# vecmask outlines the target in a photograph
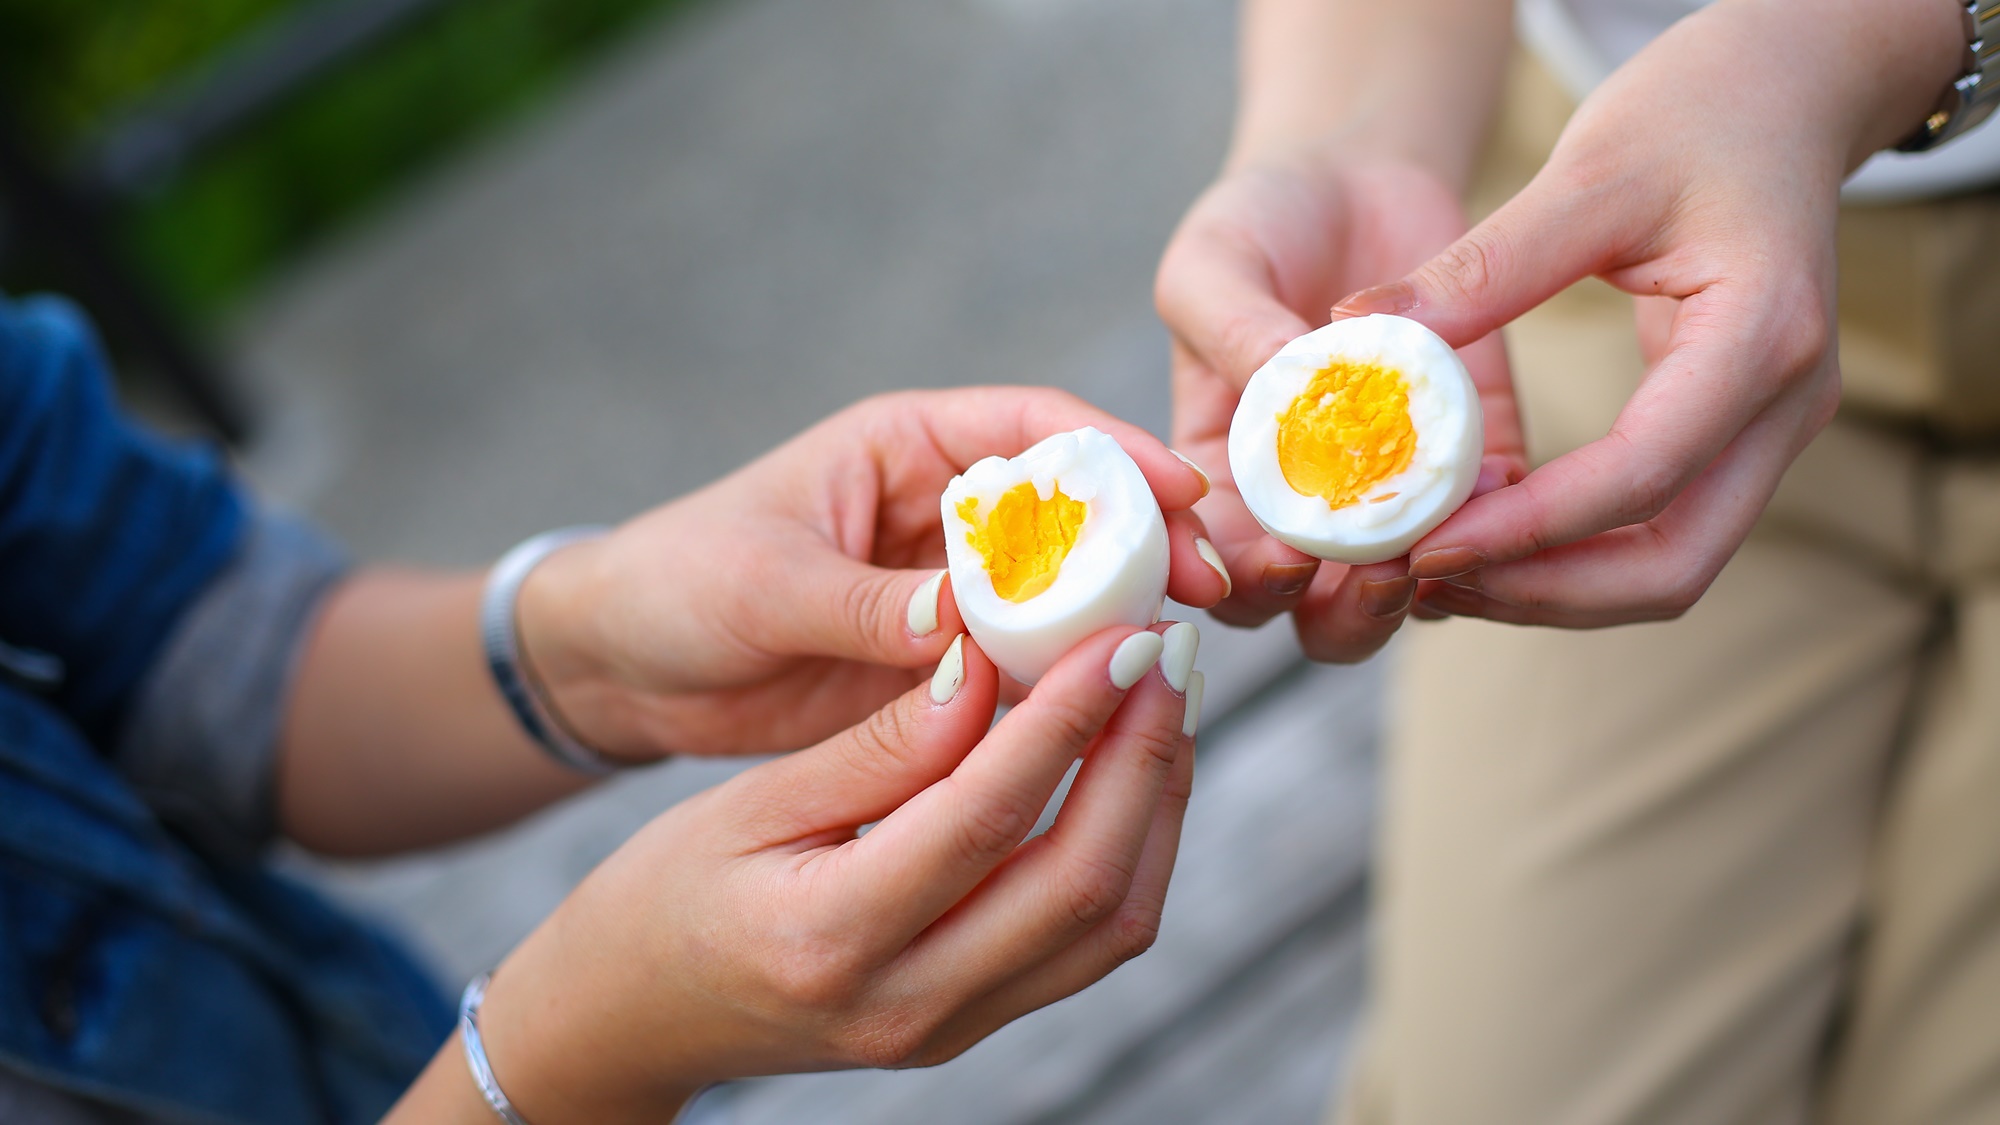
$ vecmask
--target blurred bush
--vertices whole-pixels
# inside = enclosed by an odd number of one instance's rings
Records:
[[[186,168],[161,190],[118,207],[119,234],[143,268],[183,312],[205,319],[218,313],[285,259],[383,198],[467,139],[523,110],[639,21],[694,0],[457,0],[360,58]],[[57,165],[106,121],[274,16],[307,0],[0,0],[0,93],[32,141]],[[31,261],[9,261],[5,284],[47,283]]]

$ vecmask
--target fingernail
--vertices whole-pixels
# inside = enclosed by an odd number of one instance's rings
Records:
[[[1262,578],[1263,586],[1268,593],[1275,596],[1290,596],[1304,590],[1311,581],[1317,570],[1317,563],[1295,563],[1291,564],[1271,564],[1264,568]]]
[[[1192,738],[1198,730],[1205,687],[1205,675],[1201,672],[1195,671],[1190,674],[1185,694],[1184,719],[1182,729],[1185,736]]]
[[[1189,677],[1193,670],[1200,641],[1199,630],[1193,623],[1179,622],[1169,627],[1162,636],[1164,642],[1160,665],[1164,680],[1177,692],[1185,692]]]
[[[1482,604],[1481,595],[1449,585],[1441,585],[1432,589],[1424,598],[1424,603],[1427,607],[1451,616],[1476,616]]]
[[[1365,289],[1350,295],[1335,304],[1332,311],[1335,315],[1358,316],[1374,314],[1404,314],[1414,309],[1418,303],[1415,291],[1407,281],[1399,281]]]
[[[1413,559],[1409,571],[1410,576],[1421,580],[1441,579],[1462,574],[1484,565],[1486,560],[1482,553],[1475,549],[1467,547],[1455,547],[1430,551]]]
[[[1223,598],[1229,597],[1233,590],[1233,583],[1228,570],[1219,553],[1210,541],[1201,537],[1195,537],[1194,542],[1195,548],[1202,559],[1222,578],[1225,588]]]
[[[1163,653],[1164,641],[1160,634],[1147,631],[1132,635],[1118,645],[1109,662],[1108,671],[1114,686],[1120,690],[1129,689],[1153,667]]]
[[[930,694],[934,703],[941,705],[950,702],[964,682],[963,634],[959,634],[952,642],[933,675],[930,686]]]
[[[1483,584],[1482,571],[1475,569],[1458,575],[1453,575],[1440,580],[1447,585],[1471,591],[1483,591]]]
[[[1359,603],[1363,613],[1376,618],[1387,618],[1400,614],[1409,607],[1414,597],[1417,586],[1416,579],[1406,576],[1383,580],[1363,582],[1359,589]]]
[[[937,629],[941,586],[946,572],[941,570],[920,585],[912,595],[908,604],[907,619],[909,631],[916,637],[928,636]]]
[[[1202,489],[1202,496],[1206,497],[1212,491],[1212,482],[1210,476],[1198,464],[1178,451],[1170,450],[1173,454],[1177,458],[1197,475],[1200,481]]]

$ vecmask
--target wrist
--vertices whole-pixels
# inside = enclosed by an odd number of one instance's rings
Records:
[[[615,1002],[630,991],[629,981],[603,980],[603,957],[554,951],[566,912],[560,909],[492,974],[478,1021],[492,1076],[529,1125],[567,1125],[579,1122],[608,1125],[670,1122],[707,1083],[679,1078],[662,1065],[650,1037]],[[595,1002],[600,997],[614,997],[611,1004]]]
[[[1299,152],[1339,149],[1360,158],[1379,158],[1421,165],[1458,191],[1466,184],[1483,142],[1502,82],[1511,36],[1510,4],[1488,0],[1396,0],[1249,0],[1244,8],[1240,98],[1225,170],[1292,160]]]
[[[547,706],[572,736],[590,748],[617,755],[637,750],[618,667],[601,612],[607,603],[605,571],[606,542],[599,538],[568,545],[545,558],[523,581],[517,599],[518,642],[525,672],[533,678]]]
[[[1795,76],[1792,85],[1803,113],[1811,114],[1816,103],[1823,112],[1846,173],[1876,152],[1898,144],[1916,132],[1948,86],[1963,73],[1967,43],[1961,5],[1951,0],[1838,0],[1808,3],[1803,0],[1737,0],[1737,5],[1762,22],[1761,43],[1790,42],[1796,49],[1790,53],[1812,70]]]

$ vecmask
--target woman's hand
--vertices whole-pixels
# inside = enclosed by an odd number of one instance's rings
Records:
[[[664,813],[609,859],[496,971],[480,1023],[497,1080],[529,1121],[665,1121],[701,1085],[727,1078],[806,1069],[929,1065],[951,1058],[1011,1019],[1080,990],[1150,945],[1159,922],[1191,779],[1193,717],[1158,669],[1159,635],[1116,627],[1075,648],[989,733],[1000,677],[969,637],[950,648],[930,681],[821,745],[753,769]],[[485,1120],[456,1039],[448,1043],[389,1120]],[[1081,755],[1084,765],[1051,829],[1023,843],[1068,768]]]
[[[1172,550],[1170,596],[1194,607],[1211,605],[1223,595],[1223,580],[1196,551],[1201,523],[1187,510],[1206,489],[1202,477],[1149,435],[1059,391],[994,388],[896,394],[870,399],[831,418],[738,472],[695,494],[632,520],[607,538],[560,551],[529,577],[520,602],[522,637],[533,671],[552,692],[558,710],[584,742],[616,755],[645,759],[669,752],[727,753],[781,750],[809,744],[860,719],[915,682],[963,627],[946,583],[935,582],[945,561],[938,497],[951,477],[986,455],[1010,456],[1051,434],[1090,425],[1109,433],[1134,457],[1167,514]]]
[[[1340,313],[1395,312],[1421,320],[1454,345],[1479,340],[1573,282],[1592,273],[1637,296],[1648,374],[1606,437],[1552,461],[1513,485],[1476,498],[1412,549],[1410,573],[1425,582],[1422,606],[1510,622],[1585,627],[1673,617],[1692,606],[1746,536],[1792,460],[1831,417],[1839,400],[1834,298],[1834,230],[1839,182],[1867,155],[1913,131],[1953,73],[1965,45],[1957,6],[1942,0],[1855,0],[1806,6],[1784,0],[1726,0],[1685,19],[1613,75],[1579,108],[1540,175],[1499,212],[1407,278],[1343,300]]]
[[[1452,186],[1414,160],[1368,153],[1329,141],[1278,160],[1247,164],[1220,179],[1191,209],[1164,254],[1156,287],[1158,309],[1173,335],[1174,443],[1209,468],[1216,488],[1198,509],[1232,575],[1233,593],[1214,613],[1232,624],[1256,625],[1282,612],[1293,611],[1300,639],[1313,659],[1358,661],[1382,646],[1404,619],[1416,588],[1401,560],[1361,567],[1320,562],[1267,536],[1245,508],[1228,467],[1227,434],[1240,392],[1256,369],[1289,340],[1327,322],[1329,309],[1343,294],[1399,276],[1465,232],[1466,222]],[[1496,335],[1463,348],[1486,414],[1487,455],[1478,488],[1488,491],[1526,471],[1505,355]]]

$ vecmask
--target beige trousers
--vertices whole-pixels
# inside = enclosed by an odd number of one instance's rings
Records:
[[[1348,1125],[1938,1125],[2000,1121],[2000,457],[1982,455],[1973,436],[2000,421],[2000,200],[1977,198],[1844,215],[1841,343],[1850,409],[1798,461],[1758,529],[1700,603],[1679,621],[1590,632],[1520,629],[1463,619],[1406,630],[1392,715],[1370,1034],[1334,1111]],[[1602,435],[1640,374],[1629,301],[1598,283],[1576,287],[1517,325],[1509,341],[1537,458]],[[1498,187],[1533,172],[1569,107],[1542,77],[1522,72],[1490,164]]]

